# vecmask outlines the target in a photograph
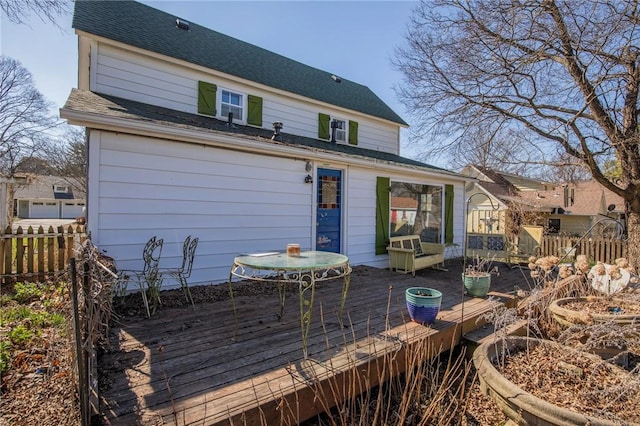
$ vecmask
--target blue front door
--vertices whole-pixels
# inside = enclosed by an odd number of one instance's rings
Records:
[[[318,168],[317,191],[317,205],[316,250],[340,253],[341,229],[341,203],[342,195],[341,178],[342,172],[339,170],[326,169]]]

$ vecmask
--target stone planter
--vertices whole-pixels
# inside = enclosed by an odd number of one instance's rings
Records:
[[[405,294],[406,304],[411,320],[423,324],[431,324],[435,321],[440,309],[442,297],[442,293],[439,291],[434,289],[423,287],[413,287],[406,289]]]
[[[463,273],[462,278],[466,291],[470,296],[477,297],[485,297],[489,290],[490,285],[491,281],[491,273],[481,273],[467,274]]]
[[[627,314],[620,307],[631,302],[616,298],[612,299],[603,297],[594,299],[602,300],[611,305],[611,313],[604,314],[602,313],[591,313],[583,311],[574,310],[566,308],[566,305],[572,302],[585,302],[591,299],[583,297],[577,297],[575,298],[565,298],[554,300],[547,308],[553,319],[559,324],[565,327],[570,327],[577,324],[591,324],[599,322],[608,322],[612,321],[621,325],[635,323],[640,323],[640,314],[634,313]]]
[[[503,351],[504,344],[509,352],[519,348],[540,344],[561,346],[562,350],[572,350],[548,340],[520,337],[510,337],[493,342],[488,342],[479,346],[473,354],[473,363],[477,370],[482,392],[492,398],[507,416],[520,425],[544,426],[551,425],[573,425],[610,426],[619,425],[620,423],[590,416],[556,406],[525,391],[506,379],[494,366],[492,362],[498,358]],[[582,354],[582,356],[594,357],[594,364],[601,359],[595,355]]]

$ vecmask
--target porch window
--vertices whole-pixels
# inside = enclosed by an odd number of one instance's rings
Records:
[[[442,243],[444,230],[443,223],[443,186],[417,184],[402,182],[391,182],[390,189],[390,236],[413,235],[420,235],[422,241],[427,242]]]

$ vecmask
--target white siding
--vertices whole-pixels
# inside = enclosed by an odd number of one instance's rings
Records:
[[[98,198],[90,200],[90,228],[99,246],[117,259],[119,267],[125,269],[140,268],[143,245],[153,234],[165,240],[160,267],[176,266],[181,261],[182,243],[187,234],[200,238],[191,282],[206,283],[225,280],[234,257],[240,252],[283,250],[290,241],[300,242],[303,251],[311,248],[311,185],[304,183],[305,161],[275,158],[154,139],[94,131],[91,135],[91,145],[99,158]]]
[[[199,80],[210,82],[222,87],[242,93],[263,97],[263,128],[271,129],[274,121],[284,122],[283,132],[316,139],[318,135],[318,113],[322,112],[359,123],[359,147],[397,154],[399,153],[399,125],[372,118],[361,113],[347,112],[321,104],[316,104],[311,99],[307,102],[265,89],[212,75],[147,56],[126,51],[100,42],[94,52],[98,56],[92,59],[95,64],[91,77],[91,90],[101,93],[120,97],[189,113],[197,113],[197,88]],[[227,117],[218,117],[225,121]]]

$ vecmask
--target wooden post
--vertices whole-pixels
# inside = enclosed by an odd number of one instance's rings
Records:
[[[9,216],[9,211],[13,212],[13,200],[8,200],[9,188],[9,184],[21,184],[28,183],[28,179],[25,177],[0,177],[0,234],[4,234],[6,232],[6,228],[10,225]]]

